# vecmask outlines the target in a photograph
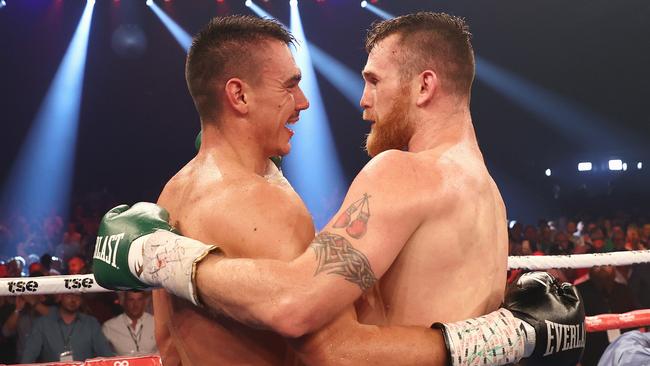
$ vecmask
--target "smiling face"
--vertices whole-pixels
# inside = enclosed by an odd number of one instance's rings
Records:
[[[298,121],[300,111],[309,108],[309,103],[299,86],[301,74],[287,45],[279,41],[270,40],[265,42],[261,65],[262,63],[259,81],[253,85],[250,94],[250,120],[254,125],[256,139],[267,156],[287,155],[291,149],[290,139],[294,133],[289,126]]]
[[[407,146],[414,131],[410,119],[411,95],[408,81],[404,81],[400,72],[398,36],[391,35],[377,44],[370,52],[367,63],[362,73],[365,82],[364,89],[360,104],[363,109],[363,119],[371,123],[371,129],[366,142],[366,150],[371,157],[389,149],[401,149]]]

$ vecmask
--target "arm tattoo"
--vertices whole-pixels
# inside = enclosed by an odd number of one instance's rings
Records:
[[[370,196],[366,193],[364,193],[363,197],[352,203],[344,212],[340,214],[333,226],[335,228],[346,228],[346,232],[353,238],[358,239],[364,236],[367,230],[367,226],[370,215],[369,204],[369,200]],[[359,211],[353,221],[352,216],[355,212]]]
[[[329,274],[337,274],[343,276],[346,280],[358,285],[363,292],[372,287],[377,280],[372,270],[369,262],[366,256],[361,252],[354,248],[346,238],[340,235],[334,234],[325,231],[318,234],[310,246],[314,251],[318,260],[318,264],[314,276],[322,272]]]

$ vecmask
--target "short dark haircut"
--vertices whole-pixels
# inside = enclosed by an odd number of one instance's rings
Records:
[[[366,50],[369,54],[377,44],[389,36],[395,34],[399,36],[399,43],[403,50],[399,56],[402,76],[405,80],[428,69],[434,70],[440,79],[444,89],[456,94],[469,96],[475,72],[475,63],[469,28],[465,21],[461,18],[444,13],[424,12],[413,13],[388,20],[373,23],[367,34],[366,43]]]
[[[223,85],[229,78],[238,77],[253,83],[259,78],[260,41],[271,40],[281,41],[288,45],[294,44],[295,39],[280,23],[274,20],[248,16],[238,15],[214,18],[195,36],[187,57],[185,73],[189,91],[192,96],[198,112],[202,119],[217,119],[220,112],[220,103],[216,101],[223,92]]]

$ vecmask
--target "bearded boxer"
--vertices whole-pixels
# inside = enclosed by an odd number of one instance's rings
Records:
[[[366,84],[361,101],[365,119],[372,123],[366,147],[373,158],[353,181],[340,211],[313,240],[313,226],[301,201],[268,162],[268,156],[289,153],[291,132],[284,125],[295,121],[307,102],[298,86],[299,74],[284,41],[268,43],[258,80],[252,67],[246,79],[227,74],[219,81],[191,71],[192,59],[199,52],[196,40],[188,58],[188,83],[202,119],[203,141],[199,155],[168,183],[158,202],[171,212],[171,222],[180,232],[204,242],[219,244],[219,248],[159,230],[168,229],[166,212],[145,204],[117,208],[105,216],[95,252],[95,272],[99,283],[112,288],[162,286],[175,294],[254,327],[272,330],[292,339],[319,330],[294,344],[306,360],[318,363],[446,364],[448,353],[454,364],[511,362],[532,354],[560,365],[568,353],[581,351],[579,345],[545,349],[547,337],[543,318],[552,317],[556,323],[581,326],[579,299],[573,289],[555,285],[547,276],[521,282],[519,287],[558,297],[560,306],[538,305],[543,315],[517,301],[517,311],[500,310],[478,319],[442,325],[446,345],[437,331],[424,329],[436,321],[450,322],[475,317],[496,310],[504,297],[507,243],[504,203],[484,164],[476,141],[469,110],[470,90],[474,75],[473,54],[466,25],[460,19],[443,14],[419,13],[379,23],[369,33],[367,44],[369,58],[363,73]],[[177,324],[187,323],[181,333],[178,326],[169,326],[172,342],[181,343],[193,334],[212,339],[206,326],[175,314]],[[210,114],[214,116],[214,84],[219,85],[221,117],[208,124]],[[348,309],[363,294],[358,311],[361,321],[383,327],[358,325]],[[197,350],[187,343],[174,346],[191,359]],[[208,96],[193,91],[193,82],[206,84],[201,91],[211,90]],[[548,314],[548,308],[558,308],[558,315]],[[254,359],[279,361],[278,356]],[[167,296],[167,308],[177,308]],[[253,351],[262,356],[264,346]],[[199,310],[184,307],[188,314]]]

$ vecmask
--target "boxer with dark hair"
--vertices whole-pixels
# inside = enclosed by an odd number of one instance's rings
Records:
[[[309,214],[291,187],[270,165],[268,157],[289,153],[291,132],[283,124],[297,121],[299,111],[309,106],[297,83],[301,77],[284,42],[256,42],[267,58],[250,80],[234,77],[216,84],[222,93],[219,123],[209,123],[202,114],[203,138],[200,153],[167,184],[158,202],[166,211],[152,204],[116,207],[104,217],[95,249],[95,271],[99,284],[112,288],[162,286],[172,293],[253,327],[271,330],[289,338],[299,338],[291,343],[308,363],[323,364],[502,364],[530,356],[546,364],[563,365],[577,359],[584,343],[554,343],[546,321],[576,332],[584,331],[580,299],[571,286],[560,286],[550,276],[539,273],[520,278],[505,300],[510,309],[498,309],[504,298],[508,241],[505,208],[498,190],[487,170],[476,140],[469,109],[470,89],[474,74],[474,59],[467,27],[461,19],[440,13],[417,13],[378,23],[368,34],[368,61],[363,71],[365,86],[361,102],[364,118],[372,124],[366,147],[372,159],[355,178],[338,213],[315,238]],[[205,337],[214,336],[195,323],[171,339],[191,337],[192,326]],[[264,347],[259,347],[254,362],[264,363]],[[200,312],[194,308],[184,308],[187,314]],[[442,331],[424,328],[441,321],[435,325]],[[188,237],[172,234],[172,227]],[[358,299],[356,314],[351,305]]]

